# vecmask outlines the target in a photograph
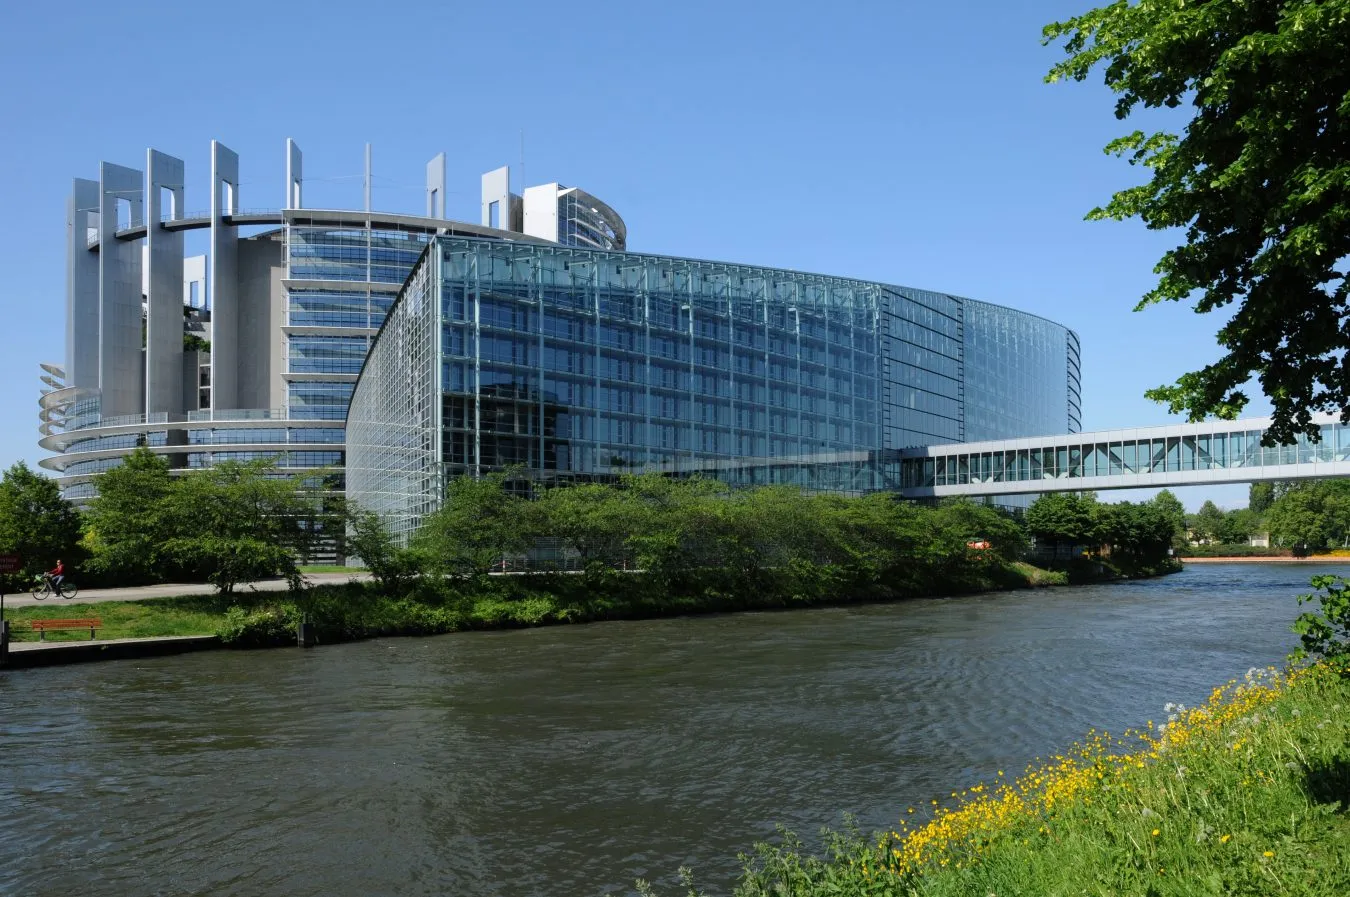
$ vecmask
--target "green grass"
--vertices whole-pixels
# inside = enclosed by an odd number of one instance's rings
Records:
[[[301,615],[307,615],[324,643],[391,635],[426,635],[478,629],[496,629],[622,619],[637,619],[690,614],[762,610],[893,600],[903,596],[883,589],[842,593],[829,586],[800,594],[703,586],[676,594],[634,575],[612,573],[596,579],[578,576],[501,577],[476,585],[431,579],[415,583],[402,595],[384,595],[374,582],[352,581],[314,586],[294,595],[284,592],[238,592],[231,596],[199,595],[87,604],[49,602],[7,610],[15,641],[37,640],[28,623],[35,619],[97,618],[102,621],[99,639],[216,634],[227,644],[244,647],[292,645]],[[959,581],[953,580],[949,594],[1064,583],[1064,575],[1022,564],[984,563],[967,569]],[[48,632],[46,641],[87,641],[87,631]]]
[[[1218,897],[1222,895],[1344,897],[1350,888],[1350,670],[1323,664],[1286,675],[1265,674],[1218,689],[1204,707],[1177,711],[1165,734],[1151,730],[1118,740],[1096,734],[1052,760],[1032,766],[1022,778],[972,786],[930,814],[898,807],[896,829],[867,839],[855,831],[828,837],[825,857],[811,856],[791,834],[775,845],[759,845],[736,892],[739,897],[854,895],[952,897],[971,895],[1149,895],[1153,897]]]
[[[102,621],[102,628],[96,632],[99,639],[156,637],[186,635],[209,635],[217,633],[231,600],[210,594],[123,602],[74,603],[52,600],[39,605],[5,608],[5,618],[11,622],[12,641],[38,641],[38,633],[32,632],[28,624],[35,619],[61,619],[94,618]],[[88,641],[88,630],[45,633],[45,641]]]
[[[369,572],[365,567],[350,567],[342,565],[303,565],[298,568],[302,574],[317,573],[350,573],[355,574]]]

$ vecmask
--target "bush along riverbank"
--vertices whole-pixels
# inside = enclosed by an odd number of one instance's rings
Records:
[[[889,601],[926,595],[953,595],[1064,584],[1064,576],[1021,563],[990,560],[974,564],[962,575],[923,592],[877,583],[864,590],[826,574],[805,582],[801,570],[763,576],[757,589],[740,588],[733,578],[704,574],[675,585],[642,573],[622,573],[497,576],[465,581],[411,582],[392,595],[374,581],[320,586],[297,593],[260,593],[241,602],[242,594],[216,620],[215,631],[226,645],[244,648],[295,645],[297,624],[303,619],[313,624],[320,643],[332,643],[383,636],[428,635],[470,630],[512,628],[709,613],[785,609]]]
[[[919,594],[879,585],[864,592],[830,591],[828,577],[814,589],[805,589],[798,570],[792,576],[772,575],[777,587],[747,591],[705,575],[685,584],[682,591],[666,591],[643,573],[530,574],[457,580],[408,579],[397,584],[360,581],[315,586],[292,592],[247,592],[61,605],[58,612],[43,604],[5,609],[16,640],[32,640],[27,623],[56,616],[100,618],[100,639],[216,634],[229,647],[295,646],[297,626],[303,618],[314,624],[319,641],[327,644],[381,636],[428,635],[479,629],[494,629],[707,613],[795,608],[895,600]],[[950,595],[1066,584],[1065,575],[1023,563],[978,559],[966,574],[927,595]],[[48,641],[88,640],[86,631],[48,633]]]

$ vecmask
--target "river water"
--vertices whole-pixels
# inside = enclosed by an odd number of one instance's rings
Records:
[[[736,877],[736,854],[784,823],[814,844],[817,830],[852,812],[868,830],[892,825],[905,810],[1062,749],[1093,727],[1117,731],[1162,717],[1166,701],[1192,702],[1251,667],[1279,662],[1297,643],[1289,628],[1310,575],[1346,568],[1273,565],[1197,565],[1171,577],[1139,582],[861,607],[731,615],[374,641],[302,651],[221,652],[0,673],[0,894],[39,895],[546,895],[629,893],[636,877],[652,879],[669,895],[676,867],[690,864],[702,886],[724,894]]]

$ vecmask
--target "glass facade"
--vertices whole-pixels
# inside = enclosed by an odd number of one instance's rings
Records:
[[[290,419],[343,421],[353,386],[368,352],[370,336],[380,327],[401,286],[432,236],[426,229],[298,224],[287,227],[287,278],[292,282],[287,292],[286,346],[287,404]],[[295,281],[314,281],[302,285]]]
[[[1077,335],[1049,321],[1011,309],[972,300],[965,300],[965,426],[962,441],[968,442],[1024,436],[1037,436],[1079,431],[1081,415],[1079,355]]]
[[[895,487],[900,447],[964,440],[972,390],[986,406],[1012,405],[1012,414],[978,420],[982,430],[1006,428],[1005,436],[1065,432],[1072,420],[1068,408],[1068,330],[1038,318],[990,306],[970,317],[967,299],[880,284],[780,270],[616,252],[439,237],[415,270],[371,351],[353,396],[348,421],[348,494],[407,533],[437,500],[448,477],[519,465],[535,481],[599,480],[634,471],[713,475],[738,484],[793,483],[812,489],[856,493]],[[974,387],[966,381],[967,348],[978,332],[987,377]],[[1034,356],[1033,375],[1000,381],[997,364],[1015,362],[1019,352]],[[1042,417],[1014,418],[1020,408]]]

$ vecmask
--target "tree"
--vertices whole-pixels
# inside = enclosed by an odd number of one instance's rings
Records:
[[[20,555],[22,563],[22,577],[24,585],[39,573],[52,567],[57,559],[74,563],[79,552],[80,522],[78,514],[61,496],[56,482],[33,471],[21,460],[4,471],[0,478],[0,553]],[[7,588],[14,588],[16,584],[12,581]]]
[[[302,584],[297,561],[311,551],[324,532],[314,521],[323,517],[318,493],[305,487],[300,478],[276,477],[273,465],[269,461],[225,462],[177,479],[162,502],[170,534],[161,547],[165,556],[205,577],[223,594],[231,593],[238,583],[279,575],[285,577],[295,590]]]
[[[408,551],[397,544],[379,516],[372,512],[352,506],[348,511],[348,531],[346,547],[365,564],[380,587],[387,593],[396,591],[408,583],[415,574],[415,567]]]
[[[97,479],[98,494],[90,503],[87,513],[87,543],[92,551],[91,566],[121,582],[131,582],[165,578],[163,545],[171,534],[165,501],[173,486],[167,461],[143,446],[124,457],[122,464],[103,473]]]
[[[1222,541],[1221,536],[1224,530],[1225,513],[1210,500],[1206,500],[1195,516],[1192,525],[1192,533],[1197,541],[1208,542],[1215,542]]]
[[[1174,522],[1165,510],[1153,502],[1138,503],[1123,502],[1100,507],[1102,533],[1101,538],[1112,546],[1113,554],[1123,554],[1145,562],[1155,562],[1166,557],[1174,537]]]
[[[1163,489],[1148,502],[1160,510],[1172,522],[1173,530],[1173,545],[1178,547],[1186,544],[1186,516],[1184,506],[1170,490]]]
[[[1250,484],[1248,509],[1257,514],[1263,514],[1273,503],[1275,499],[1275,483],[1270,481],[1263,481]]]
[[[588,574],[600,565],[616,565],[626,552],[626,536],[640,525],[638,514],[640,507],[628,490],[597,484],[579,484],[548,489],[539,497],[540,530],[543,534],[560,539],[565,548],[575,553]]]
[[[1123,190],[1087,218],[1122,220],[1138,216],[1150,229],[1186,228],[1183,244],[1165,253],[1155,268],[1161,278],[1135,308],[1163,301],[1193,301],[1197,313],[1238,307],[1217,335],[1224,354],[1216,361],[1145,394],[1197,422],[1210,415],[1234,419],[1249,402],[1243,385],[1254,375],[1275,408],[1265,444],[1287,444],[1299,430],[1317,438],[1312,411],[1341,411],[1341,421],[1350,421],[1350,329],[1343,324],[1350,307],[1350,64],[1350,0],[1149,0],[1133,3],[1122,0],[1044,28],[1044,44],[1062,40],[1068,58],[1052,68],[1046,80],[1083,80],[1100,65],[1107,85],[1118,97],[1114,115],[1123,121],[1139,108],[1191,106],[1191,117],[1182,135],[1136,131],[1111,142],[1105,149],[1151,171],[1150,182]]]
[[[1249,509],[1235,509],[1224,515],[1223,523],[1219,533],[1219,541],[1224,544],[1237,544],[1246,543],[1252,535],[1259,531],[1261,524],[1261,516]]]
[[[1325,505],[1325,496],[1315,483],[1307,483],[1298,488],[1293,488],[1276,500],[1267,513],[1266,518],[1270,533],[1276,544],[1311,549],[1326,548],[1330,535]]]
[[[1095,547],[1099,542],[1099,522],[1095,496],[1090,493],[1079,495],[1071,493],[1049,493],[1039,497],[1027,509],[1025,519],[1028,531],[1039,540],[1055,543],[1067,543]]]
[[[413,538],[413,548],[423,553],[433,568],[441,573],[459,576],[485,576],[504,555],[526,551],[534,542],[534,513],[528,502],[505,489],[510,471],[493,473],[477,478],[462,476],[450,481],[442,507],[426,517],[421,528]]]

